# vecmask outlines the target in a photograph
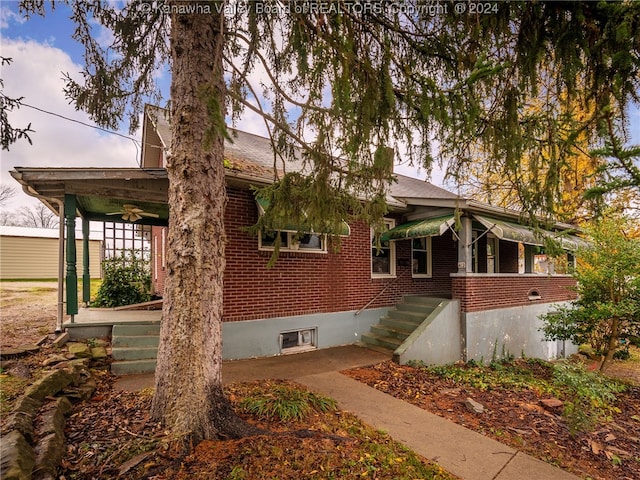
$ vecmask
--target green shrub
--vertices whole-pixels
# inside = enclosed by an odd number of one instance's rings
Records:
[[[102,307],[115,307],[148,301],[152,298],[149,292],[151,282],[150,267],[147,261],[138,258],[133,250],[102,262],[103,274],[103,281],[91,306]]]
[[[617,399],[615,394],[624,391],[626,387],[622,383],[609,379],[595,372],[590,372],[585,369],[584,365],[577,363],[562,362],[555,365],[554,370],[554,378],[556,385],[566,390],[568,399],[564,403],[564,409],[563,413],[568,423],[569,428],[572,434],[580,431],[584,432],[592,430],[597,424],[606,419],[617,410],[614,404]]]
[[[285,383],[273,385],[266,384],[263,389],[256,389],[240,402],[240,408],[246,412],[267,419],[278,419],[282,421],[301,420],[314,411],[323,412],[331,411],[336,409],[336,404],[334,400]]]

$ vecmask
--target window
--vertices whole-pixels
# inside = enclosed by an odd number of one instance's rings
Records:
[[[283,332],[280,335],[280,345],[281,353],[285,354],[290,353],[297,353],[312,350],[317,348],[317,328],[305,328],[307,329]]]
[[[494,274],[499,273],[499,240],[493,233],[480,233],[477,231],[473,231],[472,234],[473,241],[472,246],[472,259],[473,265],[472,269],[473,273],[485,273]]]
[[[262,232],[259,238],[259,250],[274,250],[278,236],[280,240],[280,251],[301,251],[313,253],[326,253],[327,249],[326,244],[326,235],[313,233],[297,234],[292,232],[275,231]]]
[[[319,234],[305,234],[299,239],[298,244],[300,249],[309,250],[319,250],[324,251],[324,236]]]
[[[392,242],[381,242],[379,248],[376,244],[373,229],[371,235],[372,249],[371,253],[372,257],[371,268],[372,277],[393,277],[396,273],[395,244]],[[392,219],[384,219],[385,227],[387,230],[395,227],[395,221]]]
[[[486,246],[487,260],[487,273],[499,273],[499,269],[498,254],[499,256],[498,247],[499,243],[497,238],[492,234],[487,234],[487,242]]]
[[[412,277],[431,277],[431,237],[422,237],[412,239]]]

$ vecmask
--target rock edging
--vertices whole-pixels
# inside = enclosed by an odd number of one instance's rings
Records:
[[[64,455],[65,443],[64,429],[66,421],[65,416],[73,409],[69,398],[89,398],[95,389],[95,383],[90,380],[91,376],[87,369],[89,358],[82,358],[59,363],[54,370],[47,372],[27,388],[24,393],[16,402],[13,409],[4,422],[0,451],[0,477],[4,480],[52,480],[57,478],[56,474]]]

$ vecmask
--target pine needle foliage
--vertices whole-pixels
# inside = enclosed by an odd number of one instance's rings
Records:
[[[194,2],[202,14],[224,12],[225,49],[223,53],[226,87],[224,98],[202,99],[215,106],[223,105],[233,122],[248,110],[263,116],[273,141],[276,180],[283,180],[291,162],[304,164],[307,182],[290,181],[285,191],[309,192],[309,183],[324,184],[304,209],[309,218],[334,216],[333,222],[357,216],[380,226],[384,193],[392,179],[392,162],[400,157],[429,171],[433,165],[432,140],[438,139],[441,162],[447,162],[449,175],[456,179],[480,161],[489,169],[510,178],[521,206],[531,214],[556,214],[562,199],[563,170],[585,140],[593,147],[606,135],[605,121],[623,129],[629,103],[640,101],[640,4],[636,2],[498,2],[489,14],[455,14],[453,2],[444,1],[436,15],[420,1],[403,2],[403,9],[392,2],[372,2],[365,7],[355,1],[295,2],[241,0],[237,2]],[[67,75],[66,96],[98,123],[114,129],[125,117],[135,131],[145,102],[164,102],[156,83],[157,74],[171,67],[169,41],[171,12],[186,3],[142,1],[122,4],[98,0],[91,2],[68,2],[77,27],[73,37],[84,45],[86,66],[81,83]],[[287,212],[290,199],[269,190],[262,193],[272,206],[259,225],[265,228]],[[42,0],[22,1],[22,10],[28,15],[45,15],[48,4]],[[112,32],[114,41],[108,46],[100,44],[95,33],[98,23]],[[227,135],[223,120],[214,118],[208,127],[218,134]],[[527,157],[527,173],[523,173],[522,158]],[[251,74],[262,71],[259,81]]]

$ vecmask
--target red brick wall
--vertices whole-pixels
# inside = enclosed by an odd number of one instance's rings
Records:
[[[371,254],[369,227],[362,223],[351,223],[351,235],[343,239],[339,253],[316,254],[293,252],[281,252],[275,267],[268,269],[266,265],[272,253],[258,251],[258,239],[249,235],[243,228],[256,222],[258,213],[251,191],[228,188],[229,200],[225,217],[228,238],[224,296],[224,321],[234,321],[327,312],[357,310],[363,307],[391,282],[393,283],[369,308],[393,305],[405,295],[450,292],[451,284],[450,273],[455,271],[457,263],[457,254],[450,235],[433,238],[433,279],[412,279],[411,274],[411,245],[409,241],[396,242],[397,280],[387,279],[372,279],[370,270]]]
[[[449,276],[457,270],[457,250],[450,231],[441,237],[432,237],[432,278],[420,279],[411,277],[411,244],[409,240],[396,242],[396,279],[372,279],[370,271],[371,258],[369,228],[364,223],[351,223],[351,236],[342,239],[342,244],[338,253],[317,254],[297,252],[282,252],[275,266],[270,269],[266,267],[272,253],[258,250],[258,239],[247,233],[243,228],[256,223],[258,213],[251,191],[229,188],[225,222],[228,238],[224,298],[224,321],[233,321],[355,310],[362,308],[380,292],[388,287],[368,308],[389,306],[399,302],[404,295],[419,294],[440,296],[449,295],[461,300],[461,310],[467,312],[574,299],[576,294],[569,288],[576,284],[571,277],[505,274],[517,270],[517,243],[504,242],[500,243],[500,275]],[[166,270],[162,268],[161,227],[153,227],[154,257],[154,264],[160,267],[153,276],[156,294],[162,295]],[[534,289],[543,297],[539,300],[529,300],[529,295]]]
[[[577,294],[570,288],[575,286],[575,280],[569,276],[523,275],[506,275],[473,275],[461,276],[453,275],[452,280],[452,293],[454,299],[460,299],[461,311],[466,312],[480,311],[517,306],[524,306],[539,303],[550,303],[575,299]],[[529,300],[529,295],[535,290],[542,297],[538,300]]]
[[[227,238],[224,302],[224,321],[234,321],[327,312],[357,310],[363,307],[388,285],[391,284],[368,308],[394,305],[405,295],[414,294],[451,295],[451,273],[457,269],[457,251],[450,233],[432,239],[432,278],[413,279],[411,275],[411,244],[409,240],[396,242],[396,279],[371,279],[371,258],[370,235],[369,227],[363,223],[351,223],[351,236],[343,238],[339,253],[316,254],[296,252],[281,252],[276,265],[270,269],[266,267],[272,253],[258,250],[258,239],[247,233],[244,228],[256,223],[258,214],[252,192],[228,187],[228,202],[225,218]],[[154,275],[154,289],[157,294],[162,295],[166,270],[160,267]],[[161,227],[152,227],[153,245],[161,246]],[[154,252],[154,265],[161,265],[161,252]]]

